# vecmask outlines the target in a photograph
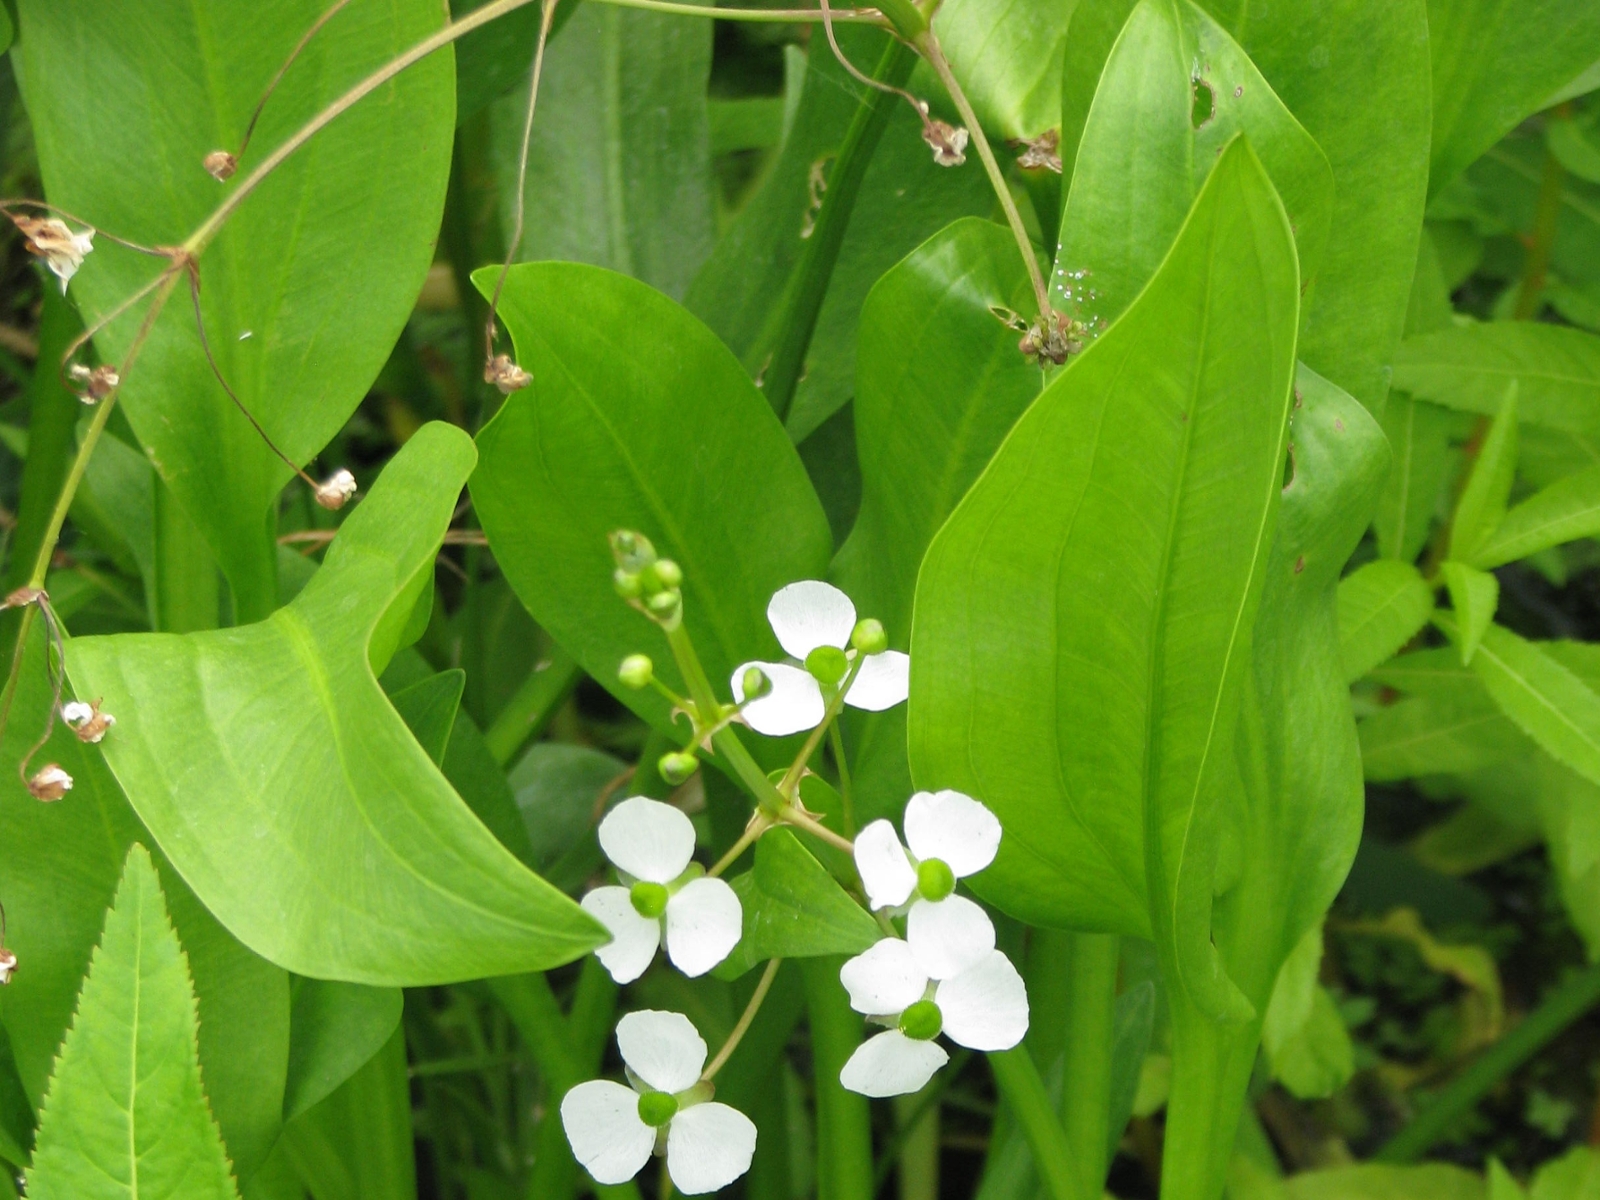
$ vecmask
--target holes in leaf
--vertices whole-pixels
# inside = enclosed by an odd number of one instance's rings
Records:
[[[1215,116],[1216,99],[1214,90],[1208,82],[1197,77],[1193,82],[1193,100],[1191,119],[1193,128],[1199,130]]]
[[[1282,487],[1285,491],[1293,484],[1296,470],[1294,447],[1292,441],[1288,447],[1285,460],[1282,481]]]

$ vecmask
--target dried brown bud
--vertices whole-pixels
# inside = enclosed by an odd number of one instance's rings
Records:
[[[73,786],[73,779],[59,764],[51,763],[42,768],[29,779],[27,784],[30,794],[40,801],[51,802],[61,799]]]
[[[331,511],[339,510],[356,494],[357,484],[353,475],[348,469],[340,468],[327,480],[318,486],[314,492],[314,498],[320,506]]]
[[[1017,159],[1018,165],[1024,169],[1046,169],[1060,175],[1064,170],[1059,152],[1059,131],[1051,129],[1031,140],[1013,141],[1012,145],[1022,150]]]
[[[231,152],[224,150],[216,150],[206,155],[203,161],[204,169],[219,182],[225,181],[232,177],[237,168],[237,159]]]
[[[108,713],[102,713],[99,708],[101,700],[90,703],[75,701],[64,704],[61,709],[61,718],[81,741],[87,743],[97,743],[101,741],[107,730],[116,724],[115,717]]]
[[[60,280],[62,293],[65,294],[69,281],[81,265],[85,256],[92,251],[93,229],[75,235],[64,222],[57,218],[37,218],[25,216],[12,216],[12,220],[24,237],[27,250],[44,260],[49,268]]]
[[[17,968],[17,956],[11,950],[0,947],[0,986],[8,985]]]
[[[13,591],[6,596],[0,608],[21,608],[33,603],[46,595],[43,589],[24,586]]]
[[[942,120],[926,120],[923,130],[923,137],[933,150],[934,161],[941,166],[958,166],[965,162],[965,150],[970,136],[965,128],[952,126]]]
[[[92,404],[107,397],[120,383],[120,377],[115,367],[109,364],[104,364],[91,368],[81,364],[74,364],[69,369],[69,379],[83,389],[79,394],[79,399],[86,403]]]
[[[1040,365],[1046,362],[1060,366],[1072,355],[1083,349],[1088,337],[1088,327],[1083,323],[1053,310],[1047,319],[1042,319],[1032,324],[1019,342],[1019,349],[1022,353],[1039,361]]]
[[[532,381],[532,376],[515,363],[509,356],[502,354],[494,357],[486,364],[484,374],[485,381],[494,384],[503,395],[508,395],[529,385]]]

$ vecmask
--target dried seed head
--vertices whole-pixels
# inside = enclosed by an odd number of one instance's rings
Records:
[[[923,137],[933,150],[934,161],[941,166],[958,166],[965,162],[965,150],[970,136],[965,128],[953,126],[941,120],[926,120],[923,130]]]
[[[116,724],[115,717],[108,713],[102,713],[99,707],[101,700],[90,703],[75,701],[64,704],[61,709],[61,716],[64,723],[73,730],[80,741],[87,743],[99,743],[107,731]]]
[[[353,475],[348,469],[340,468],[328,479],[316,487],[313,497],[320,506],[331,511],[338,511],[357,493],[357,484]]]
[[[206,155],[203,161],[204,169],[219,182],[227,181],[235,172],[237,168],[237,159],[231,152],[224,150],[216,150]]]
[[[59,764],[51,763],[42,768],[29,779],[27,784],[30,794],[40,801],[51,802],[61,799],[73,786],[73,779]]]
[[[13,216],[12,220],[24,237],[28,251],[43,259],[48,267],[60,280],[62,293],[65,294],[68,283],[81,265],[85,256],[92,251],[93,229],[75,235],[61,219]]]
[[[485,366],[484,377],[486,382],[494,384],[503,395],[508,395],[529,385],[532,381],[532,376],[515,363],[509,356],[502,354],[494,357]]]
[[[1059,152],[1059,131],[1051,129],[1033,139],[1015,141],[1010,144],[1022,151],[1016,160],[1022,169],[1046,169],[1060,175],[1064,170]]]
[[[1072,355],[1081,351],[1086,343],[1088,328],[1084,323],[1053,310],[1049,316],[1030,325],[1019,342],[1019,350],[1024,354],[1035,359],[1042,365],[1046,362],[1060,366]]]
[[[46,595],[43,589],[24,586],[9,593],[0,604],[0,608],[21,608],[33,603]]]
[[[73,364],[68,371],[69,379],[82,390],[78,393],[80,400],[87,404],[92,404],[107,397],[120,383],[120,377],[114,366],[105,363],[92,368],[82,364]]]
[[[17,958],[14,952],[0,946],[0,986],[8,985],[17,967]]]

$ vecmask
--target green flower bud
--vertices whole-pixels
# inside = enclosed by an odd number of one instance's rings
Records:
[[[659,1128],[668,1124],[678,1111],[679,1105],[675,1097],[664,1092],[650,1091],[640,1095],[638,1101],[638,1115],[644,1123],[652,1128]]]
[[[674,787],[680,785],[692,777],[698,767],[697,757],[689,751],[675,751],[663,755],[658,762],[658,771],[663,780]]]
[[[630,900],[635,910],[640,916],[651,919],[659,918],[665,911],[669,897],[668,889],[662,884],[641,880],[633,884],[630,890]]]
[[[680,567],[675,561],[668,559],[660,559],[654,565],[654,572],[662,587],[669,588],[678,588],[681,584],[684,577]]]
[[[676,618],[681,610],[681,594],[675,590],[657,591],[646,602],[646,607],[652,615],[662,622],[669,622]]]
[[[849,668],[849,662],[844,652],[836,647],[824,645],[812,650],[806,657],[805,664],[807,671],[822,684],[829,686],[835,686],[843,679]]]
[[[641,689],[647,687],[653,679],[653,662],[648,656],[641,654],[634,654],[626,657],[620,665],[618,674],[620,680],[624,685],[634,689]]]
[[[744,697],[746,701],[757,699],[770,693],[772,689],[772,681],[762,669],[753,665],[744,672],[741,680]]]
[[[925,899],[932,901],[942,901],[954,891],[955,877],[949,866],[939,859],[928,859],[919,863],[917,871],[917,892]]]
[[[907,1037],[918,1040],[930,1040],[937,1036],[942,1028],[942,1014],[936,1003],[930,1000],[920,1000],[909,1006],[902,1014],[899,1021],[899,1030]]]
[[[651,542],[643,535],[630,530],[620,530],[612,533],[609,538],[611,549],[618,566],[635,573],[656,562],[656,552]]]
[[[619,596],[627,600],[637,599],[642,591],[641,582],[637,573],[618,567],[613,574],[614,587]]]
[[[861,653],[868,655],[882,653],[888,646],[886,633],[881,623],[877,619],[868,618],[859,621],[852,632],[851,639],[852,646]]]

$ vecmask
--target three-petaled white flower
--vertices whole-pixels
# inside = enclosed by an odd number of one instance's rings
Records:
[[[605,1080],[588,1081],[571,1089],[561,1101],[562,1122],[575,1157],[600,1184],[620,1184],[634,1177],[656,1151],[664,1150],[669,1175],[677,1190],[693,1196],[723,1188],[748,1171],[757,1139],[756,1126],[739,1110],[710,1100],[714,1088],[699,1079],[707,1056],[707,1046],[686,1016],[672,1012],[645,1010],[626,1014],[617,1025],[617,1041],[633,1088]]]
[[[722,961],[738,942],[742,931],[742,909],[735,891],[721,879],[704,877],[703,868],[691,862],[696,835],[690,818],[670,805],[643,797],[632,797],[616,805],[598,826],[600,846],[627,886],[603,886],[586,893],[580,905],[609,929],[613,939],[595,953],[617,984],[635,981],[648,966],[661,942],[663,921],[669,960],[688,977],[701,976]]]
[[[746,722],[758,732],[771,736],[782,736],[816,728],[826,715],[828,697],[846,680],[857,656],[863,657],[843,702],[867,711],[881,711],[907,700],[909,683],[909,656],[879,647],[851,648],[858,628],[855,606],[842,591],[822,581],[808,580],[787,585],[774,594],[767,609],[768,620],[782,648],[800,664],[753,661],[742,664],[733,673],[731,687]],[[759,668],[770,682],[770,691],[746,703],[746,677],[751,668]],[[863,622],[882,640],[882,629],[873,622]]]
[[[978,904],[954,894],[955,881],[979,872],[993,861],[1000,842],[1001,826],[994,814],[979,802],[957,791],[917,792],[907,804],[903,821],[909,855],[889,821],[881,818],[868,824],[855,839],[854,858],[872,909],[898,909],[910,900],[906,934],[916,945],[929,975],[937,979],[949,979],[970,967],[994,949],[994,930],[988,916]]]
[[[93,228],[75,234],[59,217],[13,217],[14,222],[26,240],[27,249],[44,260],[49,269],[58,277],[63,296],[70,280],[80,267],[86,255],[93,251]]]
[[[853,1009],[890,1028],[873,1036],[856,1049],[841,1071],[840,1082],[847,1089],[873,1098],[918,1092],[949,1057],[933,1039],[941,1033],[960,1045],[979,1051],[1001,1051],[1017,1045],[1028,1030],[1029,1014],[1025,984],[1005,954],[992,948],[992,932],[989,945],[968,968],[947,977],[937,973],[943,948],[929,960],[926,942],[913,934],[909,940],[886,938],[844,964],[839,973]]]

